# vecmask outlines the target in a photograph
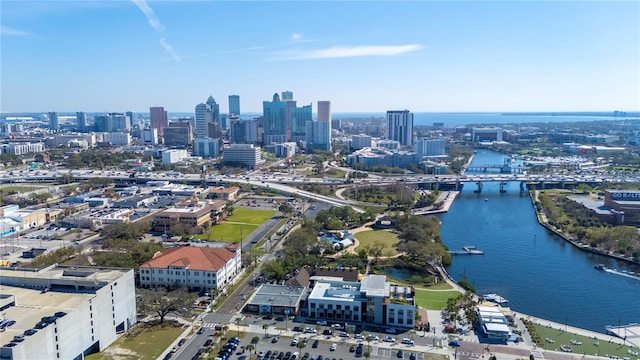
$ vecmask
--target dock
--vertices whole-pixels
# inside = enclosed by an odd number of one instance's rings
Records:
[[[640,347],[640,324],[636,323],[630,323],[632,324],[614,326],[612,325],[605,327],[608,333],[622,339],[626,342],[633,344],[636,347]]]
[[[455,255],[483,255],[484,251],[478,249],[474,246],[468,245],[470,246],[464,246],[463,245],[462,250],[455,250],[449,251],[450,254]]]

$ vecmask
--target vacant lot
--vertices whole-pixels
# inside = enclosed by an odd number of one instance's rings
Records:
[[[395,233],[389,231],[383,230],[369,230],[356,233],[355,236],[359,243],[358,248],[366,248],[371,246],[376,243],[381,243],[384,247],[382,253],[383,256],[392,256],[397,254],[396,246],[399,242],[399,239]]]
[[[429,310],[440,310],[446,307],[448,298],[456,298],[460,293],[452,290],[450,291],[420,289],[416,289],[416,301],[417,305]]]
[[[155,359],[159,357],[169,344],[176,340],[184,330],[181,326],[175,326],[167,322],[166,324],[149,326],[145,325],[140,325],[127,334],[117,340],[101,353],[91,354],[84,359],[93,360],[139,359]]]
[[[243,208],[236,208],[231,216],[224,223],[216,225],[210,228],[203,234],[197,235],[196,238],[211,241],[215,241],[238,242],[252,232],[259,226],[274,215],[277,212],[270,210],[258,210]]]

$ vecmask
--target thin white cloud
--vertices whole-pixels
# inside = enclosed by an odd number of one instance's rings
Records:
[[[159,32],[163,32],[165,28],[160,22],[155,13],[148,5],[145,0],[132,0],[135,5],[140,9],[147,18],[150,26]]]
[[[181,58],[173,48],[166,40],[165,38],[161,38],[160,41],[160,43],[165,50],[170,54],[172,58],[179,62],[181,61]]]
[[[143,13],[146,17],[149,23],[149,25],[159,33],[164,32],[165,28],[161,23],[153,10],[147,3],[146,0],[131,0]],[[170,56],[177,62],[181,62],[181,57],[177,53],[173,47],[169,44],[165,38],[161,38],[159,41],[161,45]]]
[[[295,42],[302,40],[303,34],[299,33],[293,33],[290,37],[291,40]]]
[[[406,45],[386,46],[337,46],[328,48],[303,51],[289,52],[282,55],[281,59],[316,59],[339,58],[344,58],[370,56],[395,56],[421,50],[424,46],[417,44],[410,44]]]
[[[0,35],[17,36],[32,36],[32,34],[24,31],[12,28],[3,25],[1,26],[0,27]]]

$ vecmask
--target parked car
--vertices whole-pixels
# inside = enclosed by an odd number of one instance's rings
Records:
[[[278,335],[277,337],[276,335],[273,339],[272,337],[271,343],[277,343],[279,339]]]
[[[397,358],[401,358],[400,359],[404,357],[403,351],[401,350],[399,350],[396,355],[397,355]]]
[[[337,348],[337,344],[333,343],[330,347],[330,351],[335,351]]]

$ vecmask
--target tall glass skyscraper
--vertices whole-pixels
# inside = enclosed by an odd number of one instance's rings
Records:
[[[280,100],[279,94],[275,93],[271,102],[267,101],[263,101],[263,117],[264,135],[263,140],[264,144],[279,143],[286,142],[287,140],[286,102]]]
[[[318,117],[317,121],[306,121],[306,144],[308,149],[331,150],[331,105],[330,101],[318,101]]]
[[[229,115],[240,115],[240,99],[239,95],[229,95]]]
[[[407,110],[393,110],[391,111],[387,111],[386,116],[386,139],[393,140],[399,141],[402,146],[413,146],[413,114]]]
[[[49,129],[53,131],[59,130],[60,128],[58,116],[58,113],[56,112],[50,112],[48,113],[49,123]]]
[[[312,105],[310,104],[300,107],[295,107],[291,109],[291,123],[292,127],[291,134],[291,141],[297,142],[298,141],[305,141],[306,125],[307,121],[312,121]]]
[[[77,112],[76,115],[76,120],[77,130],[80,132],[87,132],[87,120],[86,113],[84,112]]]

